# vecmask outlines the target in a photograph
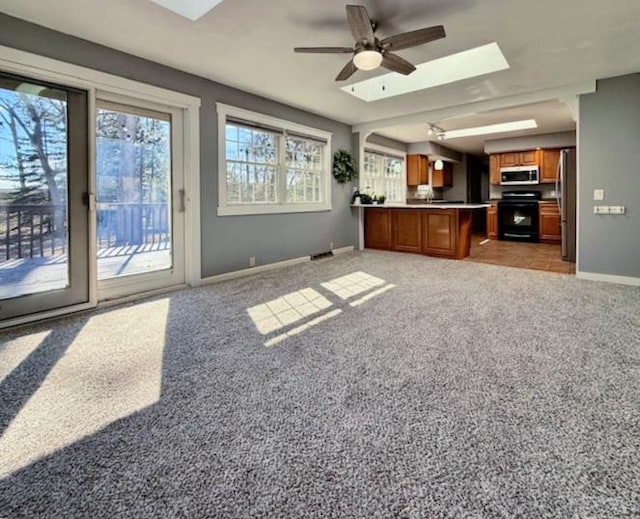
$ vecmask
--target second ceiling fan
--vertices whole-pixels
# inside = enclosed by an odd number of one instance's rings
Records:
[[[372,22],[365,7],[360,5],[346,5],[346,11],[348,24],[355,41],[354,47],[297,47],[293,50],[298,53],[352,53],[353,57],[338,74],[335,81],[342,81],[348,79],[358,70],[372,70],[380,66],[402,74],[407,75],[416,70],[415,66],[406,60],[391,52],[401,50],[420,45],[446,37],[444,27],[440,25],[416,30],[381,39],[375,37],[376,24]]]

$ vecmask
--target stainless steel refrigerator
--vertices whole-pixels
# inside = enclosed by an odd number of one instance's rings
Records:
[[[561,221],[562,249],[562,258],[567,261],[575,262],[576,258],[576,164],[576,152],[575,148],[561,149],[557,170],[555,190]]]

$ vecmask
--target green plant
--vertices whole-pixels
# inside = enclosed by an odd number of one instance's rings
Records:
[[[378,195],[377,198],[378,203],[380,204],[384,204],[385,200],[386,200],[386,196],[384,195]]]
[[[333,168],[332,172],[335,179],[340,183],[350,182],[356,178],[358,173],[356,164],[351,154],[345,150],[339,150],[335,152],[333,159]]]

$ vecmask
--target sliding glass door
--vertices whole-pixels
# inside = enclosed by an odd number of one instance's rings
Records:
[[[96,189],[98,294],[100,299],[108,299],[184,283],[183,232],[184,193],[182,173],[182,148],[180,140],[176,136],[181,135],[181,111],[175,110],[100,100],[96,111]]]
[[[0,75],[0,321],[57,308],[89,302],[88,191],[88,117],[86,92],[15,76]]]

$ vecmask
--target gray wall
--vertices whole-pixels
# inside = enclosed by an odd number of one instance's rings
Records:
[[[450,188],[444,188],[442,198],[446,200],[455,201],[467,201],[467,155],[463,153],[461,162],[453,163],[453,186]]]
[[[580,101],[578,156],[579,208],[578,220],[579,232],[579,254],[577,267],[579,271],[640,278],[640,164],[639,158],[640,136],[640,73],[616,78],[598,81],[596,93],[581,96]],[[603,205],[625,205],[628,213],[623,216],[593,215],[594,204]],[[605,189],[605,201],[593,202],[593,189]]]
[[[307,255],[328,250],[331,241],[336,248],[357,244],[357,213],[350,209],[351,185],[343,185],[333,182],[332,193],[333,210],[329,212],[270,215],[217,217],[217,122],[214,103],[221,102],[332,132],[332,152],[338,149],[352,150],[351,130],[349,126],[146,60],[14,18],[0,14],[0,45],[11,47],[199,97],[203,100],[200,115],[202,262],[202,277],[248,267],[249,256],[255,256],[258,265]]]

